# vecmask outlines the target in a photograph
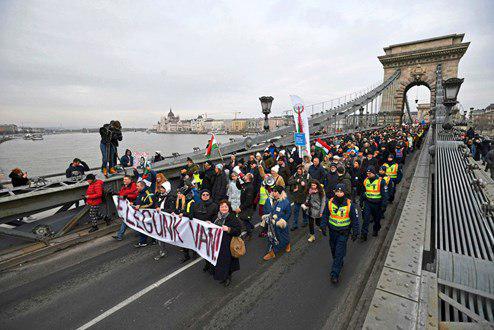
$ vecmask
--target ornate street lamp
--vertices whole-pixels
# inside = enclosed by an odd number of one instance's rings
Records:
[[[274,99],[272,96],[263,96],[259,98],[259,99],[261,103],[262,111],[265,116],[264,125],[264,129],[265,131],[269,131],[269,126],[268,115],[270,114],[271,110],[271,106]]]
[[[453,106],[457,104],[457,98],[459,91],[460,87],[464,80],[464,78],[450,78],[442,82],[445,93],[443,104],[446,108],[446,117],[444,122],[442,126],[444,130],[450,130],[454,126],[450,122],[451,113]]]
[[[443,104],[450,107],[454,106],[457,102],[457,98],[462,82],[463,84],[464,78],[450,78],[442,82],[445,93]]]

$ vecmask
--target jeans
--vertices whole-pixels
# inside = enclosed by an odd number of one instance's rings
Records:
[[[144,234],[140,233],[139,234],[139,243],[143,244],[147,244],[147,238],[148,236]]]
[[[122,221],[121,227],[120,228],[116,235],[118,239],[122,239],[123,236],[127,228],[126,223]]]
[[[368,235],[368,229],[370,222],[373,222],[373,231],[377,233],[381,229],[380,221],[382,217],[381,203],[372,203],[365,200],[363,210],[363,216],[362,235]]]
[[[321,218],[317,218],[309,217],[309,230],[311,235],[314,235],[314,223],[319,227],[322,229],[321,224]]]
[[[115,166],[116,164],[116,147],[111,144],[100,143],[100,148],[102,156],[102,168],[111,168]]]
[[[331,275],[338,278],[342,269],[347,246],[348,236],[340,233],[339,231],[329,229],[329,241],[331,252],[333,259],[331,270]]]
[[[292,228],[298,228],[298,223],[299,215],[302,203],[294,203],[293,216],[293,221]],[[306,213],[302,211],[302,217],[304,226],[305,225],[307,225],[308,221],[308,217]]]

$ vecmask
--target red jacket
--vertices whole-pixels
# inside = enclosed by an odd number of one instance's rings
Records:
[[[103,181],[101,180],[96,180],[91,183],[88,187],[86,193],[86,204],[89,205],[94,206],[102,204],[103,190]]]
[[[119,192],[119,196],[125,198],[130,201],[134,201],[137,198],[138,194],[137,187],[135,182],[131,182],[128,186],[123,185]]]

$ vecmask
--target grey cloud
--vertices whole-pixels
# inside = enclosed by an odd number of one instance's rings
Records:
[[[464,32],[471,46],[460,65],[460,72],[466,79],[461,92],[462,101],[466,107],[480,107],[492,102],[493,48],[493,23],[489,16],[494,8],[492,1],[394,1],[378,2],[278,1],[228,2],[208,1],[167,2],[159,1],[21,1],[5,0],[0,3],[0,117],[2,122],[27,122],[41,125],[62,124],[66,125],[95,126],[111,117],[117,117],[133,126],[149,126],[171,106],[182,116],[191,117],[203,112],[218,117],[240,110],[243,116],[260,116],[258,97],[265,94],[274,95],[273,111],[278,114],[289,107],[289,93],[299,94],[307,103],[320,102],[355,91],[382,80],[382,68],[376,57],[384,52],[382,48],[390,44],[445,34]]]

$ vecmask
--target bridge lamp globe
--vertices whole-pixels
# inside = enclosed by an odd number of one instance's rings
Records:
[[[269,131],[269,126],[268,115],[270,114],[271,110],[272,103],[274,99],[272,96],[263,96],[259,98],[259,99],[261,103],[262,111],[265,116],[264,129],[265,131]]]
[[[445,98],[443,104],[448,106],[452,106],[456,104],[457,102],[457,98],[462,82],[463,84],[464,78],[450,78],[444,81],[443,82],[443,86],[445,93]]]

